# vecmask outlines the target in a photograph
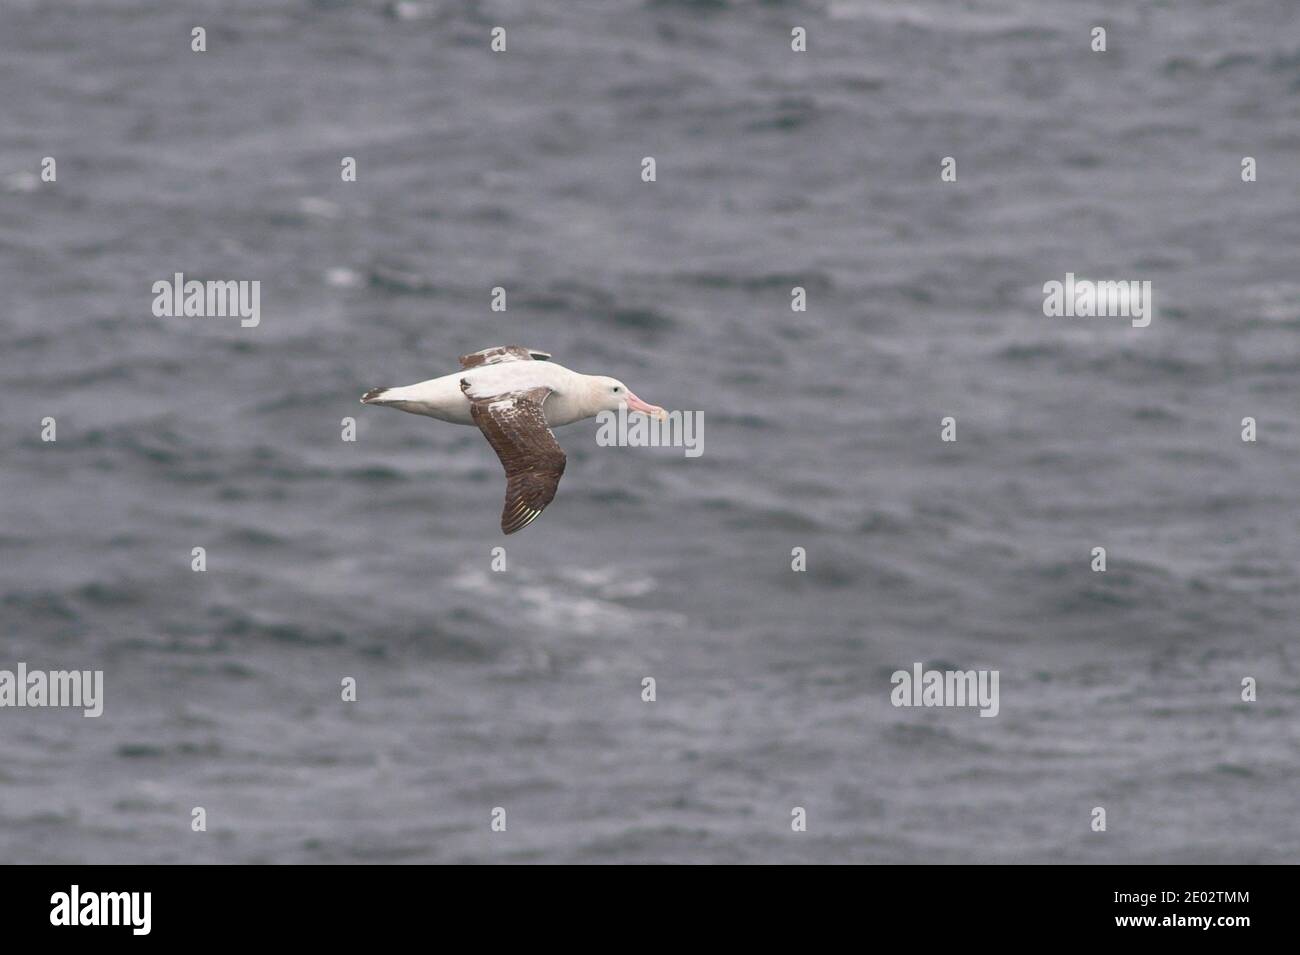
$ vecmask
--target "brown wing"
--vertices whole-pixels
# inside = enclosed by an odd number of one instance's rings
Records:
[[[467,369],[509,361],[530,360],[548,360],[551,356],[547,353],[514,345],[508,346],[496,346],[465,355],[458,358],[462,368]]]
[[[500,526],[505,534],[512,534],[535,520],[554,497],[566,464],[566,455],[547,425],[542,406],[550,392],[545,386],[472,400],[471,415],[503,463],[507,479],[507,488]],[[461,380],[462,390],[468,392],[468,381]]]

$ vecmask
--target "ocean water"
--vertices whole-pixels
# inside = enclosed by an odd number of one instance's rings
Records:
[[[103,669],[106,711],[0,709],[0,862],[1100,863],[1297,861],[1300,781],[1300,457],[1300,9],[1290,0],[1081,4],[1060,0],[865,0],[818,3],[567,1],[563,3],[300,0],[188,2],[9,2],[0,36],[0,474],[0,667]],[[518,536],[500,536],[501,467],[478,431],[356,403],[363,390],[448,374],[461,353],[508,342],[546,350],[569,368],[618,376],[649,402],[704,413],[704,451],[597,447],[593,421],[559,430],[569,465],[554,505]],[[1154,283],[1152,324],[1044,317],[1042,284],[1067,274]],[[1000,671],[999,715],[890,705],[890,673],[914,665]],[[151,285],[173,276],[261,281],[261,323],[153,316]],[[808,29],[808,53],[790,52],[791,27]],[[507,28],[507,53],[488,51],[493,26]],[[957,183],[939,181],[942,157],[957,158]],[[1107,53],[1088,49],[1095,25],[1108,29]],[[342,156],[357,158],[358,182],[340,180]],[[1258,182],[1241,182],[1241,157],[1257,159]],[[508,289],[508,311],[489,309],[492,287]],[[641,157],[656,157],[657,182],[641,182]],[[43,156],[56,157],[57,182],[39,180]],[[956,418],[957,442],[939,441],[943,417]],[[1090,571],[1093,547],[1107,548],[1107,572]],[[196,25],[207,28],[207,53],[189,49]],[[807,312],[790,310],[794,285],[807,289]],[[1240,701],[1244,677],[1258,681],[1258,702]],[[792,807],[807,809],[807,832],[791,831]],[[1240,440],[1245,416],[1258,420],[1258,442]],[[791,572],[792,548],[806,548],[807,572]]]

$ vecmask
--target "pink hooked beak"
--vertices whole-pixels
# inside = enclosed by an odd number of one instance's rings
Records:
[[[652,417],[663,419],[667,417],[667,412],[661,407],[650,404],[642,400],[629,390],[626,397],[626,403],[629,411],[639,412]]]

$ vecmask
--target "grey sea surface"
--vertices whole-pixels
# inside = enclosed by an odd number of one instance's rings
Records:
[[[0,667],[103,669],[104,716],[59,709],[0,709],[0,863],[626,863],[1278,863],[1298,861],[1300,466],[1300,8],[1291,0],[1083,3],[1054,0],[752,2],[66,2],[7,2],[0,37],[0,508]],[[451,373],[458,354],[509,342],[545,350],[574,370],[615,375],[651,403],[704,412],[704,451],[596,446],[594,421],[558,430],[569,465],[552,507],[518,536],[500,535],[501,467],[479,431],[357,404],[363,390]],[[1000,671],[1000,711],[892,707],[890,675],[914,665]],[[1066,275],[1153,282],[1155,320],[1046,318],[1042,285]],[[261,281],[261,321],[153,316],[153,282],[185,277]],[[493,26],[507,28],[507,53],[488,51]],[[808,53],[791,52],[791,27],[808,29]],[[1242,157],[1258,160],[1258,182],[1241,182]],[[957,159],[957,183],[939,181],[944,156]],[[39,180],[42,157],[56,157],[57,182]],[[1095,25],[1108,28],[1107,52],[1089,49]],[[343,156],[357,158],[358,182],[341,181]],[[493,287],[508,289],[508,311],[489,309]],[[656,157],[657,182],[641,182],[642,157]],[[957,442],[939,441],[943,417],[956,418]],[[190,29],[202,25],[208,52],[191,52]],[[807,289],[808,311],[791,311],[792,287]],[[1258,420],[1258,442],[1240,440],[1245,416]],[[1095,546],[1107,548],[1107,572],[1089,569]],[[791,831],[792,808],[807,809],[807,832]]]

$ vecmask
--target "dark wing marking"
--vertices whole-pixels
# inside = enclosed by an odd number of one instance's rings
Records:
[[[505,534],[515,533],[536,519],[553,499],[566,464],[566,456],[547,424],[542,406],[551,392],[547,387],[536,387],[489,397],[471,399],[471,415],[503,463],[507,480],[506,494],[500,526]],[[469,394],[468,381],[461,380],[462,390]]]
[[[548,353],[513,345],[507,346],[495,346],[459,357],[459,362],[464,369],[510,361],[531,360],[548,360],[552,356]]]

